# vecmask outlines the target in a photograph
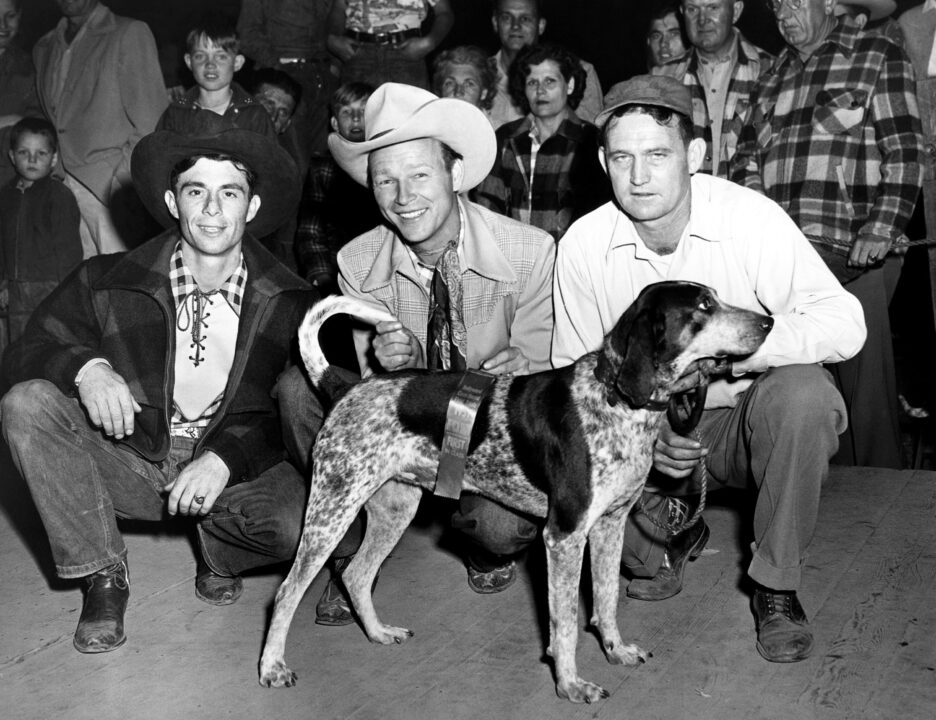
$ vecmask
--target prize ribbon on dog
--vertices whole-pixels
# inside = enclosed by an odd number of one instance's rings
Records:
[[[466,370],[455,392],[449,401],[434,494],[443,498],[456,499],[460,497],[472,430],[481,403],[487,395],[493,385],[495,378],[492,374],[476,370]]]

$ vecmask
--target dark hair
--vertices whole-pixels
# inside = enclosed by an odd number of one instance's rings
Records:
[[[286,72],[276,68],[264,68],[253,71],[250,75],[247,85],[248,92],[255,96],[260,90],[261,86],[268,85],[279,89],[291,97],[296,107],[300,103],[302,96],[302,86]]]
[[[452,148],[448,144],[434,138],[427,138],[435,140],[439,144],[444,168],[450,173],[454,165],[457,160],[463,160],[463,156]],[[368,187],[372,187],[371,178],[371,161],[372,153],[369,153],[367,160],[367,179]]]
[[[236,54],[240,53],[240,44],[239,37],[233,22],[225,16],[208,15],[191,29],[186,36],[186,47],[189,54],[195,51],[198,43],[203,38],[209,40],[215,45],[231,53]]]
[[[446,66],[450,64],[457,65],[469,65],[473,67],[479,72],[482,88],[481,107],[486,110],[491,109],[496,95],[497,75],[496,61],[478,46],[470,45],[463,45],[444,51],[435,58],[432,64],[432,88],[437,95],[441,95],[441,84]]]
[[[607,138],[613,121],[627,114],[645,114],[651,116],[659,125],[667,127],[675,127],[686,147],[694,137],[694,124],[692,118],[671,109],[654,105],[630,104],[618,108],[607,118],[601,130],[600,142],[602,147],[607,149]]]
[[[339,108],[367,98],[374,92],[375,87],[369,83],[360,81],[345,82],[335,90],[329,103],[329,110],[332,117],[337,118]]]
[[[537,18],[542,18],[540,3],[540,0],[527,0],[534,8],[535,14]],[[501,3],[505,0],[492,0],[492,15],[496,16],[499,10]]]
[[[649,37],[654,22],[665,18],[671,14],[675,16],[678,26],[682,43],[687,50],[691,49],[691,45],[686,32],[684,17],[681,11],[681,2],[678,0],[673,0],[664,3],[653,10],[650,15],[645,34],[645,40],[649,41]],[[649,48],[649,42],[647,42],[647,65],[648,71],[652,66],[652,59]]]
[[[37,117],[24,117],[12,126],[9,138],[11,151],[15,149],[24,134],[34,134],[42,136],[48,140],[52,147],[54,152],[58,152],[58,143],[56,131],[54,126],[48,119]]]
[[[193,155],[183,159],[174,165],[170,173],[169,183],[169,187],[174,193],[179,176],[191,168],[201,159],[206,159],[221,162],[227,161],[232,163],[236,169],[244,173],[246,179],[248,184],[248,192],[251,196],[257,181],[257,174],[246,164],[241,160],[225,153],[206,153]]]
[[[531,71],[531,67],[548,60],[555,62],[566,81],[574,80],[573,91],[568,95],[567,102],[571,109],[577,108],[584,94],[586,85],[586,73],[578,57],[573,53],[560,45],[552,44],[537,44],[522,49],[509,68],[509,91],[512,100],[525,114],[531,112],[525,91],[526,80]]]

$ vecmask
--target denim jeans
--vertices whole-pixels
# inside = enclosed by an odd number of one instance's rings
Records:
[[[121,561],[127,553],[116,518],[167,521],[165,486],[174,480],[193,456],[196,440],[173,437],[170,453],[164,461],[153,464],[91,426],[78,400],[64,395],[55,385],[42,379],[16,384],[2,399],[2,429],[16,466],[27,483],[47,533],[58,575],[63,578],[79,578]],[[307,490],[300,473],[285,461],[268,470],[255,480],[228,487],[221,493],[208,515],[196,520],[202,555],[213,571],[232,576],[248,569],[292,558],[299,543]]]
[[[426,89],[430,86],[426,59],[412,60],[407,58],[393,45],[381,45],[365,43],[356,43],[356,51],[353,57],[343,64],[341,71],[341,82],[361,81],[369,83],[376,87],[386,82],[394,82],[408,84]]]

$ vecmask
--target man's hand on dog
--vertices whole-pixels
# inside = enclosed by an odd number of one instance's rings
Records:
[[[174,481],[165,486],[164,490],[169,492],[167,507],[170,515],[206,515],[226,486],[230,477],[230,470],[221,458],[211,451],[206,451],[184,468]],[[195,498],[203,498],[203,502],[197,502]]]
[[[653,467],[659,472],[667,476],[677,479],[685,478],[690,475],[708,451],[703,445],[693,438],[682,436],[673,431],[669,424],[664,417],[659,434],[654,447]]]
[[[524,375],[529,373],[529,361],[517,347],[508,347],[481,363],[481,369],[495,375]]]
[[[105,434],[119,440],[132,434],[134,430],[134,415],[142,409],[132,395],[126,381],[106,363],[100,362],[87,368],[78,387],[79,398],[94,426],[102,429]]]
[[[375,329],[377,334],[373,341],[373,347],[376,358],[385,371],[390,371],[420,367],[422,355],[421,345],[415,335],[398,321],[385,321],[377,324]]]

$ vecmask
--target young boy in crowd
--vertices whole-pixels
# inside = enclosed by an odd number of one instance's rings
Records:
[[[47,119],[27,117],[12,126],[8,154],[17,176],[0,189],[0,237],[2,244],[0,255],[0,310],[5,316],[4,328],[0,328],[0,354],[7,344],[20,336],[32,312],[39,304],[82,259],[82,246],[79,232],[80,216],[78,206],[73,194],[62,182],[50,176],[58,161],[58,143],[54,127]]]
[[[239,51],[239,39],[233,24],[223,19],[212,19],[190,30],[187,36],[184,62],[193,75],[196,85],[181,96],[172,101],[157,123],[156,130],[171,130],[179,133],[204,134],[234,127],[253,131],[270,136],[275,135],[274,126],[263,106],[234,81],[234,74],[243,66],[245,59]]]
[[[312,159],[300,211],[300,222],[296,237],[296,243],[300,274],[319,289],[323,294],[337,293],[337,253],[348,241],[381,223],[382,219],[371,190],[358,184],[339,168],[331,156]],[[364,82],[348,82],[337,89],[330,102],[331,128],[345,139],[356,142],[364,140],[364,107],[374,88]]]

